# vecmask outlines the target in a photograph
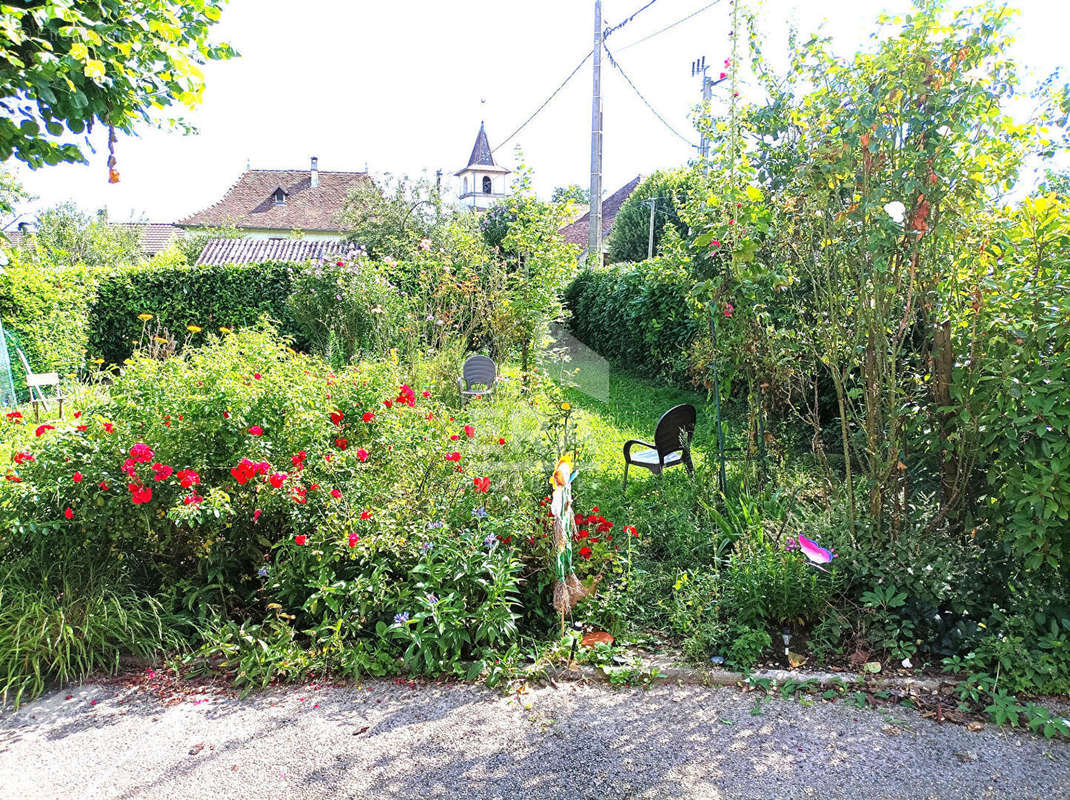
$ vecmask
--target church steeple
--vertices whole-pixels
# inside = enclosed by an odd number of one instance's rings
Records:
[[[493,152],[487,136],[484,124],[482,120],[467,166],[454,174],[461,178],[460,199],[462,204],[481,209],[488,208],[505,195],[505,176],[511,171],[496,164],[493,157]]]

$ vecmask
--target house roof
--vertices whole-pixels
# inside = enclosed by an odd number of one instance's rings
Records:
[[[143,254],[148,257],[152,257],[167,247],[175,237],[184,235],[183,229],[168,223],[113,223],[113,224],[140,229],[140,243]]]
[[[302,262],[314,259],[345,257],[353,257],[360,251],[352,242],[296,239],[235,239],[215,238],[208,241],[197,260],[196,265],[250,264],[270,262]]]
[[[641,182],[642,176],[638,175],[602,202],[602,236],[604,241],[614,224],[616,215],[623,204]],[[565,240],[586,250],[589,242],[590,226],[590,211],[570,224],[562,228],[560,232]]]
[[[488,140],[483,121],[480,127],[467,166],[454,175],[459,175],[467,170],[476,169],[483,171],[509,173],[508,169],[498,165],[494,162],[493,153]]]
[[[311,174],[309,170],[246,170],[217,203],[178,222],[182,227],[210,227],[230,225],[240,228],[341,232],[338,216],[350,191],[372,181],[366,172],[319,172],[318,186],[311,187]],[[286,203],[277,205],[273,196],[279,187],[286,192]]]
[[[184,235],[183,229],[168,223],[152,223],[125,222],[112,224],[118,226],[140,229],[140,246],[143,254],[150,258],[166,248],[175,237]],[[12,246],[20,246],[28,235],[18,230],[4,232]]]

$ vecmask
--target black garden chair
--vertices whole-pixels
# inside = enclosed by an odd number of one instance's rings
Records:
[[[653,444],[639,440],[631,440],[625,443],[623,450],[625,462],[624,489],[626,489],[629,466],[634,465],[650,470],[654,475],[661,475],[665,469],[683,463],[687,468],[689,475],[693,476],[694,472],[690,451],[690,444],[696,423],[697,415],[695,407],[689,404],[682,404],[672,408],[662,416],[656,427]],[[632,454],[632,449],[640,445],[647,449]]]
[[[469,397],[480,395],[488,395],[493,393],[498,379],[496,364],[492,359],[481,355],[473,355],[465,361],[462,370],[462,377],[458,378],[457,382],[463,405]],[[485,388],[475,388],[480,386]]]

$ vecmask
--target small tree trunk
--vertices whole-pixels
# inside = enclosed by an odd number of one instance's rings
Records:
[[[954,414],[950,410],[951,400],[950,389],[952,380],[953,358],[951,339],[950,320],[936,325],[934,332],[933,364],[934,400],[937,407],[937,415],[940,444],[940,466],[941,502],[946,514],[955,498],[958,480],[956,459],[952,455],[948,446]]]

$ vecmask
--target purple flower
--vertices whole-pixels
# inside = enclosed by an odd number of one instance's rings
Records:
[[[264,578],[268,576],[269,572],[269,568],[265,566],[259,569],[257,573],[260,578]]]
[[[425,554],[429,552],[432,549],[433,545],[431,542],[424,542],[421,547],[422,552]]]
[[[396,614],[394,618],[394,625],[403,625],[409,621],[409,612],[405,611]]]
[[[485,519],[488,515],[488,514],[484,507],[479,507],[472,510],[472,515],[480,519]]]
[[[444,527],[444,521],[440,520],[433,521],[427,524],[427,529],[438,529]]]
[[[437,603],[438,599],[436,595],[432,593],[427,595],[427,600],[429,604],[433,605]]]
[[[494,548],[498,542],[496,535],[490,533],[484,540],[484,546],[489,550]]]

